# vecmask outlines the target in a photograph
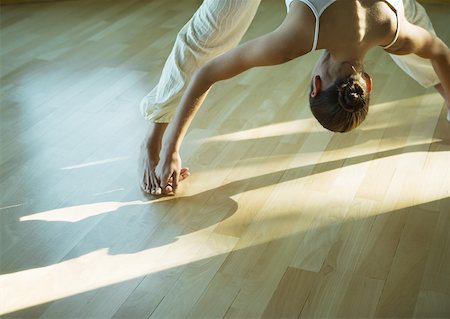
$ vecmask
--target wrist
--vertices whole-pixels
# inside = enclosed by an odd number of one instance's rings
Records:
[[[167,143],[165,142],[162,147],[161,150],[161,156],[165,158],[168,158],[173,156],[173,154],[178,154],[178,149],[174,143]]]
[[[171,125],[171,126],[167,132],[164,137],[162,149],[166,154],[178,153],[180,146],[180,133],[177,132],[176,128]],[[174,124],[176,123],[171,123]]]

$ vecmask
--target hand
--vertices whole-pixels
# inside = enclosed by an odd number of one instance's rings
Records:
[[[163,192],[167,194],[176,192],[182,171],[181,170],[181,159],[179,154],[177,151],[169,152],[163,151],[161,154],[161,158],[155,169],[156,177],[161,188]]]

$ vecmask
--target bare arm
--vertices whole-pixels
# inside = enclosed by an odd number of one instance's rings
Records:
[[[163,147],[161,151],[161,160],[157,168],[157,173],[163,190],[172,176],[173,178],[173,187],[176,188],[181,165],[178,153],[183,139],[193,118],[203,102],[211,86],[219,81],[231,78],[253,67],[274,65],[286,62],[309,52],[312,34],[304,33],[302,20],[294,13],[288,15],[282,24],[274,31],[266,35],[245,43],[230,51],[221,55],[207,63],[194,74],[182,98],[174,118],[170,124],[164,139]]]
[[[195,72],[183,96],[173,121],[169,126],[168,136],[166,136],[165,145],[178,150],[182,139],[189,125],[198,109],[199,109],[211,86],[217,82],[234,77],[253,67],[274,65],[283,63],[292,59],[283,47],[284,43],[278,43],[283,40],[275,32],[270,34],[243,44],[240,46],[212,60]]]
[[[401,55],[413,53],[419,56],[430,60],[433,67],[441,83],[443,89],[448,100],[450,101],[450,51],[446,44],[440,39],[426,30],[420,27],[405,21],[396,44],[392,49],[388,49],[387,51],[394,54]]]

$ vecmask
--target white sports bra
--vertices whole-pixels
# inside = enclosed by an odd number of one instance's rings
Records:
[[[285,0],[286,6],[288,12],[290,6],[293,1],[300,1],[306,4],[312,11],[315,16],[316,21],[315,24],[315,29],[313,45],[311,51],[317,50],[318,39],[319,35],[319,22],[321,14],[333,3],[337,0]],[[392,8],[395,13],[397,17],[397,27],[395,35],[392,41],[387,45],[382,48],[387,49],[393,45],[397,40],[399,35],[400,27],[400,20],[398,14],[399,11],[403,6],[402,0],[383,0]]]

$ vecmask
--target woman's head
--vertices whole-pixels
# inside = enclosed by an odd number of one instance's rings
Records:
[[[336,67],[327,67],[326,61],[320,66],[315,68],[316,74],[312,80],[309,100],[312,113],[323,127],[334,132],[347,132],[359,126],[364,120],[368,112],[372,82],[370,76],[364,72],[358,72],[350,63],[345,62]]]

